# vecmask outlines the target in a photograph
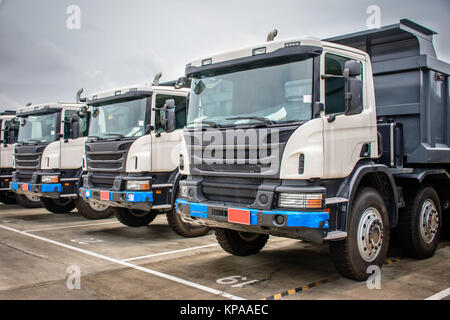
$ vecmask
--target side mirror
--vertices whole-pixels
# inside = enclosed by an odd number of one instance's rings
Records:
[[[7,132],[7,140],[5,139],[4,143],[5,147],[8,143],[14,143],[16,139],[15,132],[16,131],[12,128],[9,128]]]
[[[175,131],[176,124],[175,109],[175,100],[173,99],[169,99],[171,100],[166,100],[165,104],[163,108],[165,115],[164,129],[166,133],[169,133]]]
[[[70,137],[71,139],[75,139],[79,138],[79,122],[80,118],[79,118],[78,114],[73,114],[71,119],[70,122]]]
[[[343,73],[343,77],[345,81],[345,115],[353,115],[361,113],[363,109],[362,102],[362,80],[355,78],[362,74],[362,67],[360,62],[353,60],[345,62],[345,67]]]
[[[177,81],[174,87],[176,89],[185,88],[190,87],[190,79],[188,77],[184,76],[181,76]]]

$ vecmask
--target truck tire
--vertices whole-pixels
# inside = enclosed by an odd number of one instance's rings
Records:
[[[18,204],[19,203],[22,207],[27,208],[38,208],[42,207],[42,205],[38,197],[35,201],[33,197],[32,197],[21,194],[15,194],[15,198]]]
[[[428,185],[424,185],[406,201],[406,207],[401,210],[399,214],[398,229],[398,236],[402,247],[407,254],[418,259],[425,259],[431,257],[437,248],[441,232],[442,220],[442,211],[438,195],[434,188]]]
[[[79,197],[79,198],[75,200],[75,206],[80,214],[87,219],[92,220],[97,220],[104,219],[108,218],[114,213],[111,207],[92,204],[90,202],[86,202],[83,198]]]
[[[7,191],[0,191],[0,202],[6,204],[16,204],[17,202],[15,198],[15,194],[11,192]]]
[[[75,207],[75,201],[72,199],[57,199],[47,198],[41,197],[40,200],[43,207],[50,212],[57,214],[63,214],[71,212]]]
[[[249,233],[226,229],[219,228],[215,230],[216,238],[218,242],[222,249],[229,253],[233,255],[240,256],[247,256],[255,254],[262,250],[270,236],[263,234]]]
[[[180,215],[176,212],[176,208],[166,214],[168,223],[172,230],[178,234],[184,237],[189,238],[198,237],[206,235],[211,229],[209,226],[195,225],[184,221]]]
[[[125,208],[116,207],[111,209],[119,221],[123,224],[129,227],[139,227],[146,226],[152,222],[155,219],[159,212],[154,210],[149,211],[145,211],[129,209]]]
[[[330,254],[337,270],[342,276],[360,281],[366,280],[371,274],[368,273],[368,268],[374,265],[381,268],[387,255],[389,244],[389,215],[382,197],[379,192],[372,188],[364,187],[358,192],[352,206],[348,224],[348,235],[345,240],[337,241],[330,241]]]

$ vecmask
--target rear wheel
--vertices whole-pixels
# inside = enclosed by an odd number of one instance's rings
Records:
[[[219,228],[215,230],[216,238],[218,242],[222,249],[231,254],[238,256],[247,256],[255,254],[262,250],[266,243],[269,238],[268,235],[252,233],[243,232],[232,230]]]
[[[71,212],[75,207],[75,202],[73,199],[63,198],[56,199],[50,198],[45,198],[41,197],[40,200],[43,207],[47,210],[53,213],[58,214],[63,214]]]
[[[372,188],[366,188],[359,191],[353,203],[352,207],[348,229],[348,235],[345,240],[329,242],[330,252],[336,268],[339,273],[345,277],[361,281],[365,280],[369,277],[368,268],[375,265],[381,268],[387,255],[389,244],[389,218],[385,203],[379,192]]]
[[[130,209],[124,208],[116,207],[111,209],[119,221],[123,224],[130,227],[139,227],[146,226],[152,222],[155,219],[159,212],[154,210],[146,211]]]
[[[39,197],[35,196],[20,194],[15,194],[15,198],[18,204],[19,203],[22,207],[27,208],[40,208],[42,205],[40,201]]]
[[[0,202],[1,202],[5,204],[13,204],[17,203],[16,198],[15,200],[15,195],[13,192],[5,191],[0,191]]]
[[[403,249],[405,250],[407,254],[416,258],[423,259],[431,257],[437,248],[441,232],[442,220],[442,211],[439,198],[433,187],[427,185],[420,188],[413,199],[407,199],[406,208],[400,210],[398,228],[398,236]]]
[[[95,220],[104,219],[108,218],[114,213],[112,208],[99,202],[93,203],[85,201],[83,198],[79,197],[79,198],[75,200],[75,205],[79,213],[84,217],[90,220]]]

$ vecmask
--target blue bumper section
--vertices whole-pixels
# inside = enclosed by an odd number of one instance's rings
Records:
[[[138,192],[122,191],[118,192],[114,191],[104,191],[87,189],[81,188],[80,193],[81,196],[87,199],[92,199],[106,201],[122,201],[128,203],[144,203],[153,202],[153,192],[149,191],[150,192],[142,192],[136,191]]]
[[[257,226],[268,226],[267,223],[260,223],[260,221],[269,221],[271,216],[282,215],[285,219],[285,223],[282,227],[301,227],[317,229],[329,229],[329,213],[325,211],[313,212],[307,211],[309,212],[274,210],[268,211],[245,208],[229,208],[234,209],[249,211],[250,217],[250,225]],[[188,214],[192,217],[222,221],[224,220],[213,215],[208,213],[211,208],[228,211],[228,208],[223,208],[190,202],[182,199],[176,199],[176,208],[178,213]],[[265,219],[265,217],[269,217],[269,219]]]
[[[12,182],[11,185],[11,189],[17,191],[29,192],[38,193],[61,193],[62,188],[60,184],[31,184]]]

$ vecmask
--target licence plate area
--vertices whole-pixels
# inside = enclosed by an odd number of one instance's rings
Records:
[[[100,200],[109,201],[110,199],[110,192],[108,191],[100,191]]]
[[[234,209],[230,208],[229,210],[228,208],[228,222],[242,224],[246,225],[250,225],[250,210]]]

